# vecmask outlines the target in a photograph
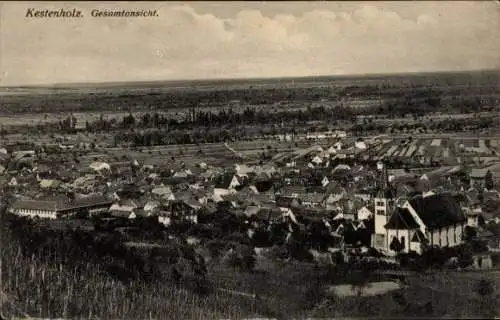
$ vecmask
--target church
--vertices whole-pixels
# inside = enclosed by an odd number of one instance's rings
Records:
[[[467,218],[457,200],[449,193],[423,195],[416,196],[402,204],[396,205],[386,178],[387,177],[386,168],[381,168],[382,186],[374,199],[375,205],[375,227],[371,245],[376,249],[391,255],[400,252],[408,253],[412,251],[420,254],[424,246],[453,247],[462,243],[467,222]]]

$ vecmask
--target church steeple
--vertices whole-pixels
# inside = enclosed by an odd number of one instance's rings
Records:
[[[392,200],[394,197],[394,191],[391,186],[389,182],[389,178],[387,165],[384,162],[380,161],[377,164],[377,168],[379,172],[377,186],[377,192],[376,197],[379,198],[383,198]]]
[[[392,202],[392,192],[389,184],[387,167],[384,162],[378,161],[377,167],[379,174],[377,185],[377,192],[374,201],[374,207],[375,211],[374,218],[374,234],[372,240],[372,246],[378,249],[385,250],[387,246],[385,226],[388,220],[389,213]]]

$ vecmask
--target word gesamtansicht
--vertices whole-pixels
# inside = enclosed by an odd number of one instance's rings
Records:
[[[126,10],[101,10],[95,9],[91,11],[92,18],[93,17],[98,17],[96,18],[105,17],[153,17],[158,16],[158,14],[157,10],[138,10],[134,11]]]

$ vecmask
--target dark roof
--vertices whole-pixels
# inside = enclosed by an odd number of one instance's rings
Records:
[[[72,201],[63,196],[52,199],[38,200],[20,200],[15,203],[13,207],[19,209],[42,210],[53,210],[55,209],[59,211],[64,210],[87,207],[98,205],[110,205],[113,203],[109,200],[107,200],[104,196],[96,195],[83,198],[76,199]]]
[[[40,210],[52,210],[57,209],[58,205],[56,201],[31,200],[19,200],[13,205],[13,209],[19,209]]]
[[[106,198],[105,196],[101,195],[91,195],[91,196],[79,198],[75,199],[73,202],[69,203],[70,208],[71,207],[82,207],[100,205],[111,205],[112,201]]]
[[[214,186],[215,188],[228,189],[230,184],[231,184],[233,177],[233,175],[224,174],[224,175],[218,177],[218,178]]]
[[[282,215],[280,209],[276,208],[268,208],[264,207],[266,208],[260,208],[260,209],[256,215],[259,219],[266,220],[268,221],[271,220],[280,218]]]
[[[297,199],[294,197],[290,197],[278,195],[275,199],[276,205],[279,207],[283,207],[287,208],[293,206],[294,204],[298,204]]]
[[[414,229],[419,227],[418,223],[415,220],[407,208],[397,208],[391,216],[388,223],[385,226],[385,228],[390,229]]]
[[[420,218],[428,228],[436,228],[448,226],[457,223],[461,223],[466,221],[466,217],[460,205],[452,195],[447,193],[437,194],[425,197],[419,196],[410,200],[410,204],[417,213]]]
[[[302,202],[321,203],[325,198],[325,194],[319,193],[302,193],[298,195],[298,197]]]

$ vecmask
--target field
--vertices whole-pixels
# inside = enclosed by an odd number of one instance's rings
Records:
[[[128,142],[122,145],[114,139],[116,134],[126,132],[141,133],[152,131],[146,125],[66,133],[62,131],[40,134],[29,127],[24,134],[3,134],[0,147],[21,142],[32,142],[37,145],[64,145],[65,150],[43,153],[40,162],[59,161],[59,168],[68,169],[73,164],[84,167],[97,160],[115,164],[136,160],[147,165],[167,165],[173,163],[198,164],[202,162],[227,167],[246,160],[259,161],[263,153],[300,158],[317,146],[329,148],[337,139],[306,139],[324,129],[344,129],[359,124],[363,130],[348,132],[347,146],[359,139],[376,140],[373,148],[355,150],[362,158],[400,160],[407,166],[427,165],[434,161],[454,165],[481,160],[500,161],[500,136],[482,129],[469,132],[442,131],[432,128],[420,134],[404,129],[393,131],[374,139],[375,134],[364,129],[370,124],[388,126],[419,124],[449,120],[498,119],[500,91],[498,72],[344,77],[167,82],[16,88],[0,88],[0,128],[58,122],[72,113],[77,119],[77,130],[101,117],[120,120],[131,112],[139,119],[145,112],[158,112],[182,121],[191,110],[218,112],[223,109],[239,114],[248,106],[274,113],[294,109],[308,110],[312,106],[323,106],[327,109],[342,105],[357,109],[371,109],[357,118],[351,113],[337,121],[333,114],[326,118],[293,119],[285,126],[280,114],[275,123],[243,122],[230,117],[215,128],[229,131],[227,143],[209,143],[168,145],[170,137],[153,146],[149,143]],[[245,270],[218,259],[207,260],[202,279],[210,282],[209,290],[188,288],[187,282],[175,282],[173,276],[163,278],[173,265],[182,267],[184,245],[174,248],[179,251],[175,264],[158,260],[171,256],[151,255],[142,260],[127,251],[122,255],[121,244],[139,251],[159,247],[133,239],[124,239],[116,232],[103,231],[90,223],[49,222],[50,234],[40,222],[36,228],[18,228],[16,235],[2,223],[2,262],[2,311],[11,316],[49,317],[206,319],[239,318],[261,315],[286,319],[312,316],[323,317],[454,316],[479,315],[481,299],[475,292],[479,281],[486,277],[500,289],[499,273],[446,273],[437,271],[431,274],[409,276],[407,286],[399,291],[371,297],[350,297],[328,296],[323,292],[324,286],[348,282],[336,268],[275,259],[258,259],[254,269]],[[292,129],[300,129],[294,141],[280,141],[275,133]],[[160,127],[155,129],[176,132],[201,130],[194,121],[175,129]],[[140,230],[140,237],[153,237],[154,227]],[[233,139],[237,132],[253,133],[251,138]],[[115,270],[136,272],[132,278],[123,277]],[[158,242],[170,240],[170,228]],[[263,127],[275,129],[272,134],[264,133]],[[419,107],[426,108],[424,115],[419,114]],[[410,103],[414,109],[406,116]]]
[[[104,113],[108,111],[119,112],[143,112],[147,110],[167,110],[176,109],[180,110],[193,107],[229,107],[237,109],[249,105],[262,106],[268,108],[275,106],[288,108],[292,106],[302,107],[307,104],[326,102],[357,106],[364,106],[382,102],[390,102],[405,95],[418,93],[428,95],[430,91],[437,92],[444,103],[449,103],[472,97],[479,97],[486,101],[497,102],[500,97],[498,70],[475,72],[416,74],[338,77],[320,77],[298,78],[195,81],[125,83],[59,85],[48,87],[0,88],[0,116],[8,116],[21,113],[35,113],[39,114],[59,112],[83,112]]]

